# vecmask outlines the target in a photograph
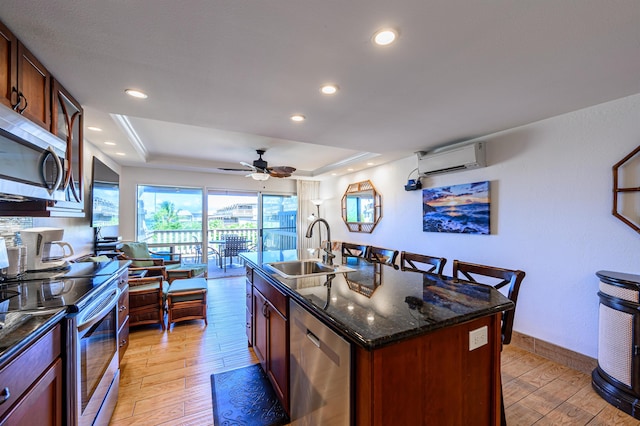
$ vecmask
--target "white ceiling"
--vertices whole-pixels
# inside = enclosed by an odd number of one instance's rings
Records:
[[[258,158],[254,149],[267,148],[264,158],[271,166],[286,165],[298,168],[297,176],[320,176],[328,171],[345,172],[347,167],[359,168],[410,155],[416,151],[489,134],[640,92],[640,0],[399,0],[299,1],[285,0],[1,0],[0,18],[86,108],[85,126],[102,126],[103,133],[84,132],[86,138],[122,165],[166,167],[217,172],[216,167],[235,167]],[[382,48],[374,46],[369,39],[378,28],[395,27],[401,35],[394,45]],[[319,87],[327,81],[340,85],[340,92],[331,98],[320,94]],[[143,89],[150,97],[143,101],[123,95],[126,88]],[[288,116],[300,112],[308,118],[304,123],[292,123]],[[118,143],[112,148],[103,144],[107,139]],[[132,128],[136,137],[123,130]]]

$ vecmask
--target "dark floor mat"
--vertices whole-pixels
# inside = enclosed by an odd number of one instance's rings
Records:
[[[246,425],[257,426],[270,426],[285,425],[289,423],[289,419],[274,392],[270,382],[259,364],[255,364],[251,366],[212,375],[211,378],[214,422],[216,426]]]

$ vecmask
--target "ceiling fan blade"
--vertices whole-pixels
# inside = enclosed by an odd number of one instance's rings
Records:
[[[255,171],[256,170],[257,170],[255,166],[251,164],[241,161],[240,164],[251,169]]]
[[[284,178],[292,176],[291,175],[296,169],[292,167],[288,166],[279,166],[275,167],[272,167],[268,169],[269,174],[274,177],[280,178]]]
[[[228,171],[248,172],[252,172],[254,170],[243,168],[245,169],[235,168],[221,168],[221,167],[217,169],[219,170]]]
[[[274,167],[269,167],[268,170],[271,171],[275,171],[279,173],[288,173],[290,174],[296,171],[296,168],[288,166],[276,166]]]
[[[289,177],[292,175],[289,173],[283,173],[275,171],[273,171],[273,170],[269,172],[269,175],[276,178],[284,178]]]

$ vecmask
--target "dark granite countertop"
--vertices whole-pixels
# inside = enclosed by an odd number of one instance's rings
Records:
[[[243,253],[242,257],[253,267],[263,272],[275,285],[349,340],[369,350],[385,346],[415,336],[513,308],[513,302],[492,287],[437,275],[396,270],[389,266],[370,263],[360,258],[348,258],[344,264],[356,271],[330,276],[318,276],[294,279],[282,278],[267,263],[311,258],[305,251],[288,250],[251,253]],[[335,263],[341,263],[338,255]]]
[[[66,308],[62,307],[57,308],[37,309],[26,311],[12,311],[0,314],[0,322],[3,326],[0,330],[0,368],[4,367],[15,355],[32,342],[36,340],[62,319],[66,313]]]
[[[13,359],[16,354],[43,335],[52,327],[63,319],[67,312],[77,311],[77,304],[86,304],[94,293],[101,290],[112,277],[117,275],[127,268],[131,261],[111,261],[95,263],[75,263],[67,270],[31,273],[21,277],[22,281],[8,280],[0,284],[0,368]],[[68,291],[63,298],[51,296],[56,306],[47,306],[46,300],[42,300],[44,296],[39,296],[42,285],[48,290],[55,284],[59,291],[62,287]],[[24,297],[13,297],[21,292],[17,289],[25,286],[31,291],[24,291]],[[69,290],[64,286],[65,280],[69,282]]]

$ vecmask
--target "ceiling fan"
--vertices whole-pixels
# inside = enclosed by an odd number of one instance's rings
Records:
[[[267,150],[259,149],[255,152],[260,156],[251,164],[244,162],[239,163],[247,168],[243,169],[233,168],[219,168],[220,170],[229,171],[237,171],[250,172],[247,176],[252,178],[255,180],[266,180],[270,177],[283,178],[289,177],[297,169],[289,166],[284,166],[268,167],[268,163],[261,157]]]

